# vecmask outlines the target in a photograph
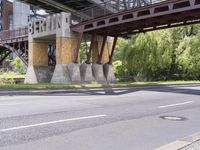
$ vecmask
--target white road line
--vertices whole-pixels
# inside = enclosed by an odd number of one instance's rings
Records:
[[[60,123],[72,121],[84,120],[88,119],[92,119],[105,117],[108,115],[103,114],[101,115],[90,116],[82,117],[74,118],[61,120],[46,122],[35,124],[22,126],[14,127],[10,128],[0,129],[0,132],[4,132],[16,130],[30,128],[41,126],[47,125]]]
[[[186,101],[188,102],[179,103],[167,105],[161,106],[158,107],[160,108],[165,108],[177,106],[189,104],[194,102],[192,101]]]
[[[0,104],[0,106],[6,106],[19,105],[23,103],[5,103],[3,104],[4,103]]]

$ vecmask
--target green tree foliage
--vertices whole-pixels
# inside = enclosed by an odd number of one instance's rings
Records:
[[[114,59],[114,64],[116,72],[117,77],[121,80],[130,81],[151,81],[164,80],[193,79],[197,80],[200,79],[200,25],[193,25],[191,26],[181,27],[170,29],[161,30],[134,35],[130,40],[119,39],[116,49],[116,53]]]
[[[87,56],[86,58],[87,54],[86,54],[89,48],[88,44],[85,42],[84,41],[81,45],[80,50],[80,63],[85,63]]]
[[[26,67],[25,66],[19,57],[16,57],[11,63],[15,70],[19,72],[20,73],[25,73],[26,71]]]

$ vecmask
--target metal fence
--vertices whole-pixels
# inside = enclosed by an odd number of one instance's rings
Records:
[[[8,40],[20,38],[28,36],[28,27],[23,27],[21,28],[16,29],[12,30],[8,30],[2,31],[0,33],[0,41]]]
[[[109,0],[102,3],[94,5],[94,6],[83,9],[76,13],[73,13],[72,16],[72,20],[74,20],[78,22],[86,21],[92,19],[104,16],[119,12],[136,8],[143,7],[153,4],[162,2],[168,0]],[[83,14],[81,17],[80,14]]]

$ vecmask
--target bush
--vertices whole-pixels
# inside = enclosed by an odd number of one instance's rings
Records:
[[[25,73],[26,71],[26,67],[25,66],[19,57],[17,57],[14,59],[15,60],[11,62],[12,65],[17,72],[21,73]]]
[[[0,78],[0,84],[15,84],[15,80],[12,78]]]

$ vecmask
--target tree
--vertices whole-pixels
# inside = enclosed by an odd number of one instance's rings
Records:
[[[26,67],[25,66],[19,57],[16,57],[11,63],[14,68],[14,70],[15,68],[17,72],[18,71],[20,73],[25,73],[26,71]]]
[[[169,29],[161,30],[134,35],[130,40],[126,40],[120,39],[117,45],[116,52],[114,60],[119,63],[114,63],[115,65],[117,64],[116,73],[119,79],[132,81],[145,80],[149,81],[156,80],[166,80],[189,79],[199,79],[200,73],[199,69],[200,57],[199,49],[200,45],[200,38],[199,34],[200,26],[198,25],[191,25],[193,26],[188,26]]]

